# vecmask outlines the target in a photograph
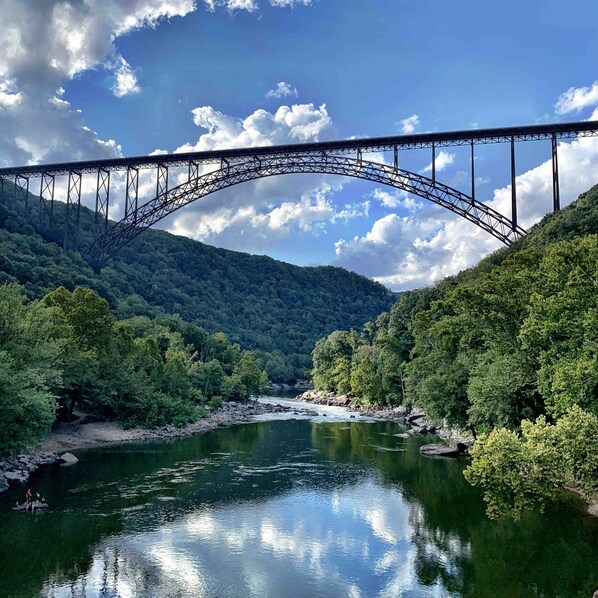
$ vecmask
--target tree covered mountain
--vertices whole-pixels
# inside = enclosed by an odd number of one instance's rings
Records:
[[[357,328],[391,306],[397,297],[383,286],[364,277],[336,267],[298,267],[269,258],[216,248],[159,230],[148,230],[138,237],[99,273],[94,272],[81,255],[61,250],[64,232],[65,205],[55,201],[52,226],[40,226],[39,198],[30,195],[27,210],[11,184],[5,181],[4,195],[0,203],[0,283],[13,282],[21,284],[30,298],[38,298],[61,285],[71,290],[78,285],[93,289],[107,300],[120,319],[142,314],[153,318],[161,313],[177,314],[184,320],[202,327],[211,333],[225,332],[231,342],[255,351],[261,358],[271,378],[276,381],[292,381],[305,375],[311,367],[311,350],[317,339],[337,328]],[[80,247],[86,247],[92,238],[93,212],[82,207]]]
[[[473,464],[465,473],[471,482],[483,488],[491,516],[519,515],[526,506],[542,503],[564,485],[576,487],[590,497],[598,491],[598,457],[594,448],[598,434],[598,185],[563,210],[546,217],[513,246],[499,250],[474,267],[431,287],[404,293],[390,311],[367,323],[360,332],[338,330],[319,340],[313,352],[315,385],[322,390],[353,394],[356,399],[371,403],[415,405],[424,409],[430,419],[465,429],[477,436]]]

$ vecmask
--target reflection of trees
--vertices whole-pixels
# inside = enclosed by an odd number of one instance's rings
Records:
[[[432,586],[440,582],[448,591],[467,596],[590,596],[598,585],[598,521],[580,518],[569,502],[552,505],[545,514],[530,513],[518,524],[508,521],[491,521],[485,515],[479,493],[463,480],[463,461],[423,458],[419,453],[419,446],[431,439],[402,439],[392,436],[400,430],[392,422],[379,422],[372,424],[312,425],[312,443],[330,460],[343,460],[376,468],[382,483],[399,488],[404,499],[411,504],[410,524],[413,531],[411,539],[416,549],[416,574],[423,585]],[[398,452],[381,450],[385,448],[404,448]]]
[[[51,575],[44,585],[41,591],[41,598],[52,598],[57,588],[69,588],[71,598],[85,598],[92,595],[101,598],[119,598],[130,593],[130,589],[134,588],[136,595],[149,596],[155,593],[157,579],[144,567],[135,554],[121,551],[108,540],[94,554],[86,574],[71,582],[60,572]],[[172,593],[173,598],[178,594]]]

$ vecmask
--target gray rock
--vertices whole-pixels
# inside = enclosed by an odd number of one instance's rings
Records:
[[[9,484],[4,475],[0,475],[0,492],[4,492],[5,491],[9,488]]]
[[[407,421],[411,423],[415,422],[420,419],[424,419],[426,415],[422,412],[413,412],[407,417]]]
[[[28,480],[29,476],[28,472],[20,470],[16,470],[14,471],[6,472],[3,477],[10,483],[8,484],[24,483]]]
[[[71,453],[66,452],[59,457],[59,461],[60,461],[62,465],[67,466],[73,465],[78,462],[78,458],[74,455]]]
[[[345,406],[349,404],[350,402],[350,398],[346,395],[340,395],[337,399],[337,404],[341,406]]]
[[[428,444],[426,445],[422,445],[419,450],[422,455],[438,457],[457,457],[461,455],[458,449],[454,447],[449,447],[439,444]]]

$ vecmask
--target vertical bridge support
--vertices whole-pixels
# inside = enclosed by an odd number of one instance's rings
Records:
[[[50,229],[53,223],[54,194],[55,182],[55,175],[44,172],[41,177],[40,185],[39,206],[39,229],[44,230],[47,221]]]
[[[95,207],[94,238],[97,238],[105,233],[107,229],[107,225],[109,206],[110,184],[110,171],[102,168],[99,168],[97,172],[97,182]]]
[[[138,205],[138,192],[139,172],[138,167],[130,166],[127,168],[126,183],[125,208],[124,212],[126,219],[131,213],[136,213]]]
[[[82,173],[75,171],[69,171],[68,178],[67,197],[65,213],[64,249],[78,251],[79,247],[80,217],[81,201]]]
[[[156,189],[156,197],[165,194],[168,190],[168,174],[169,176],[168,166],[164,166],[159,163],[157,168]]]
[[[552,133],[551,141],[552,151],[552,172],[553,194],[553,211],[555,212],[560,210],[560,190],[559,181],[558,160],[557,141],[556,134]]]
[[[516,183],[516,172],[515,149],[515,143],[514,138],[515,137],[511,136],[510,144],[511,152],[511,215],[512,229],[516,231],[517,225],[517,206]]]
[[[28,207],[29,183],[29,176],[17,175],[15,177],[15,199],[17,202],[20,198],[23,202],[23,207],[26,211]]]
[[[475,141],[471,140],[471,197],[474,202],[475,200],[475,161],[474,146],[474,142]]]
[[[199,175],[199,165],[197,162],[193,161],[189,161],[188,166],[188,180],[198,179]]]

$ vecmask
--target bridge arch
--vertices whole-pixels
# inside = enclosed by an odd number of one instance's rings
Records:
[[[305,154],[276,155],[263,157],[257,156],[230,164],[223,161],[219,169],[190,179],[179,186],[165,191],[133,211],[95,240],[90,250],[91,261],[97,267],[101,267],[121,248],[146,229],[179,209],[215,192],[241,183],[276,175],[305,173],[338,175],[367,180],[398,189],[433,202],[472,222],[507,245],[523,235],[526,231],[489,206],[451,187],[419,174],[384,164],[351,157],[331,155],[323,151],[321,155]]]

